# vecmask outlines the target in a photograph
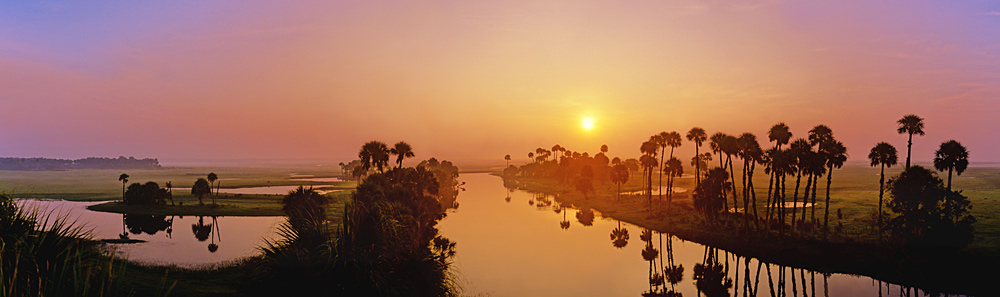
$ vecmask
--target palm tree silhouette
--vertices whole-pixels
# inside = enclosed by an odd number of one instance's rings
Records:
[[[373,167],[377,168],[379,172],[384,172],[384,167],[387,166],[389,157],[389,150],[386,145],[386,144],[379,141],[371,141],[364,144],[359,152],[359,157],[362,162],[362,167],[364,171],[366,171]]]
[[[217,217],[215,216],[211,216],[212,220],[212,224],[208,225],[210,226],[214,226],[214,232],[211,237],[210,235],[212,241],[208,246],[208,250],[212,253],[216,252],[219,248],[218,244],[215,243],[215,239],[218,238],[218,239],[221,244],[221,236],[219,230],[219,226],[217,222]]]
[[[118,180],[122,182],[123,186],[122,187],[122,201],[126,200],[125,199],[125,191],[126,185],[128,181],[129,175],[125,173],[123,173],[120,175]]]
[[[563,216],[563,220],[560,223],[560,228],[566,230],[570,227],[570,223],[566,218],[566,213],[569,211],[564,211],[564,209],[562,209]],[[561,208],[557,208],[557,210],[559,209]]]
[[[965,147],[955,140],[949,140],[949,141],[942,143],[939,148],[935,153],[934,166],[938,171],[948,170],[948,179],[947,188],[950,192],[952,181],[952,172],[955,171],[960,176],[967,168],[969,163],[968,158],[968,152]]]
[[[752,178],[756,163],[760,162],[763,153],[755,135],[751,133],[742,133],[738,139],[739,154],[740,158],[744,160],[743,173],[743,188],[744,212],[745,222],[748,228],[748,222],[750,214],[750,199],[752,196],[752,201],[753,217],[757,217],[756,203],[755,194],[753,190],[753,182]]]
[[[209,181],[210,185],[210,189],[214,187],[213,186],[215,182],[218,178],[216,174],[213,172],[208,174],[207,179]],[[213,197],[213,205],[217,204],[216,203],[216,198],[218,190],[216,193]]]
[[[912,136],[915,134],[922,136],[926,134],[923,130],[924,124],[923,119],[916,115],[910,114],[911,115],[906,115],[897,121],[898,126],[897,131],[900,135],[904,133],[908,134],[907,151],[907,156],[905,166],[904,168],[909,168],[911,163],[910,160],[912,144]]]
[[[199,178],[195,183],[191,191],[191,195],[197,196],[199,200],[199,205],[203,205],[203,196],[207,194],[211,194],[211,188],[208,181],[203,178]]]
[[[811,153],[811,145],[804,139],[800,138],[791,142],[789,149],[791,153],[790,157],[792,162],[793,169],[796,176],[796,185],[793,194],[791,223],[791,227],[794,229],[796,221],[798,197],[804,165],[807,161],[809,153]]]
[[[695,143],[696,154],[696,158],[700,156],[700,147],[707,138],[705,130],[699,127],[694,127],[687,133],[686,138],[690,141]],[[695,162],[695,166],[696,172],[695,171],[696,181],[696,188],[700,183],[701,178],[700,174],[701,162]]]
[[[663,140],[666,145],[671,147],[671,151],[668,158],[665,154],[661,160],[666,157],[666,160],[677,160],[676,168],[679,168],[676,170],[682,170],[681,167],[682,163],[678,160],[673,157],[674,149],[682,145],[682,139],[680,134],[674,131],[670,132],[665,134],[660,134]],[[668,204],[669,206],[669,202],[672,198],[672,192],[673,177],[668,174],[668,186],[667,190]],[[662,186],[661,191],[662,193]]]
[[[511,157],[508,153],[504,158],[506,162],[506,166],[505,168],[510,166],[509,163],[510,159],[511,161]]]
[[[828,228],[830,193],[830,187],[832,180],[832,173],[834,168],[841,168],[846,160],[847,158],[847,153],[846,149],[840,141],[832,140],[825,143],[825,145],[821,145],[821,150],[827,155],[826,162],[828,168],[827,177],[826,198],[824,218],[824,234]]]
[[[648,200],[648,204],[651,204],[651,184],[652,168],[657,167],[657,161],[656,157],[659,144],[652,138],[657,138],[659,137],[654,135],[651,139],[641,144],[640,151],[644,155],[640,158],[640,162],[643,168],[647,178]]]
[[[884,171],[886,167],[890,167],[898,163],[897,149],[890,144],[885,142],[880,142],[872,148],[868,156],[871,161],[871,166],[881,166],[880,177],[879,207],[878,212],[879,223],[881,223],[885,182],[885,175]]]
[[[788,144],[792,136],[790,129],[787,125],[782,122],[780,122],[771,127],[768,132],[768,136],[769,142],[775,142],[774,151],[770,154],[765,154],[772,163],[774,159],[769,157],[777,153],[778,150],[780,150],[782,145]],[[774,166],[765,164],[766,168],[766,172],[770,171],[770,179],[768,193],[768,200],[770,201],[773,193],[772,193],[775,183],[775,176],[776,172],[773,170],[767,170]],[[769,220],[770,218],[770,206],[768,209]]]
[[[629,235],[628,230],[621,227],[621,221],[618,221],[618,227],[612,230],[610,236],[613,246],[620,249],[626,247],[629,239]]]
[[[620,200],[620,194],[621,188],[620,190],[621,185],[627,182],[629,178],[629,173],[627,167],[621,164],[617,164],[612,167],[612,169],[610,173],[610,177],[611,181],[617,185],[617,199]]]
[[[609,147],[605,144],[600,147],[600,151],[603,153],[607,153],[609,151]]]
[[[407,142],[400,141],[394,145],[394,146],[390,151],[390,153],[397,156],[396,164],[398,164],[398,168],[402,168],[402,163],[405,158],[414,157],[415,155],[412,150],[412,148]]]
[[[168,191],[168,196],[171,202],[171,205],[174,205],[174,201],[172,198],[172,183],[173,182],[169,181],[165,183],[165,187]]]
[[[668,181],[667,188],[668,193],[667,196],[667,200],[668,208],[672,201],[673,186],[673,182],[675,177],[680,177],[683,173],[683,169],[682,162],[678,159],[672,156],[666,163],[664,170],[667,174]]]
[[[662,168],[665,155],[665,148],[667,145],[666,139],[668,134],[667,132],[661,132],[650,137],[650,141],[654,143],[661,148],[660,158],[657,162],[658,171],[659,175],[658,184],[658,199],[662,201]]]
[[[213,230],[213,224],[204,225],[203,216],[199,216],[198,223],[192,225],[192,231],[198,241],[203,241],[208,240]]]

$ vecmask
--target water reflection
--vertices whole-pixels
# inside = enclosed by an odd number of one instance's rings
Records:
[[[172,232],[173,217],[168,219],[167,216],[159,215],[124,214],[123,215],[123,221],[128,231],[132,234],[143,234],[154,235],[161,231],[167,231],[168,237],[170,232]]]
[[[797,267],[780,266],[683,240],[666,233],[646,232],[641,228],[606,217],[595,215],[590,228],[553,229],[553,221],[568,221],[569,205],[560,205],[559,213],[555,212],[551,195],[513,191],[506,194],[513,201],[527,201],[529,206],[495,198],[505,186],[500,178],[486,175],[470,174],[462,177],[468,190],[461,210],[450,214],[439,224],[441,233],[458,243],[454,267],[460,274],[469,295],[510,296],[722,296],[889,296],[925,294],[919,290],[878,281],[868,277],[840,274],[827,274]],[[577,220],[583,224],[590,210],[576,210]],[[640,233],[641,244],[629,244],[630,235]],[[524,247],[523,242],[533,242],[530,248]]]

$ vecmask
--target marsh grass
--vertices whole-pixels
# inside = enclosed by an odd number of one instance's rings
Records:
[[[14,204],[13,200],[6,194],[0,194],[0,251],[0,297],[37,295],[38,296],[113,296],[121,294],[121,288],[118,284],[122,271],[122,266],[117,264],[114,258],[103,256],[95,241],[90,240],[91,234],[74,221],[56,216],[51,213],[43,214],[33,209],[26,210]]]

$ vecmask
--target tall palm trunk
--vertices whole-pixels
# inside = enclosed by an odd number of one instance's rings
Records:
[[[768,221],[768,225],[772,218],[772,210],[773,204],[772,200],[773,194],[773,189],[775,182],[775,173],[772,164],[772,168],[770,174],[769,184],[767,196],[767,200],[765,205],[766,211],[766,221]]]
[[[696,188],[701,185],[700,184],[700,169],[701,157],[699,151],[700,145],[696,145],[696,160],[695,164],[696,170]]]
[[[731,184],[732,189],[733,193],[734,204],[733,207],[734,208],[738,207],[738,198],[735,181],[732,159],[730,154],[727,154],[727,162],[729,167]]]
[[[781,223],[779,230],[782,236],[784,235],[784,231],[786,216],[786,208],[785,204],[786,200],[786,189],[787,191],[786,183],[787,175],[783,172],[778,176],[781,180],[781,191],[780,196],[781,196],[779,205],[780,225]]]
[[[879,223],[881,223],[881,219],[884,191],[884,182],[885,184],[884,173],[885,165],[886,164],[882,163],[880,177],[880,187],[879,204],[878,213]]]
[[[816,175],[816,176],[813,180],[813,184],[812,197],[811,201],[813,205],[813,210],[811,213],[811,221],[815,223],[816,222],[816,205],[817,201],[818,185],[818,181],[820,177],[821,179],[821,175]]]
[[[833,167],[829,166],[827,178],[826,197],[825,209],[824,218],[824,234],[827,232],[828,226],[829,211],[830,195],[830,187],[832,180],[832,175]]]
[[[954,167],[955,166],[950,166],[949,169],[948,177],[947,190],[951,191],[952,179],[952,175]]]
[[[663,166],[665,154],[665,146],[663,146],[661,150],[661,154],[660,158],[659,167],[658,194],[658,198],[662,203],[663,197],[662,177],[663,173]]]
[[[753,182],[753,174],[755,170],[755,162],[751,162],[751,164],[748,178],[749,182],[749,189],[752,200],[752,208],[754,213],[753,214],[755,220],[758,220],[758,215],[756,201],[755,192]]]
[[[667,201],[668,209],[672,201],[673,185],[675,175],[672,172],[668,177]],[[671,150],[670,157],[671,161],[673,158],[674,148],[672,145]],[[949,179],[949,186],[950,184],[950,177]]]
[[[795,189],[793,195],[793,199],[791,219],[791,226],[794,231],[797,209],[798,195],[799,191],[801,178],[801,170],[797,170],[796,175],[796,184]]]
[[[910,132],[908,137],[907,150],[906,167],[904,168],[908,169],[910,166],[911,149],[912,145],[912,137],[913,133],[911,132]]]
[[[803,205],[802,210],[803,210],[801,218],[801,222],[804,223],[808,209],[805,205],[809,203],[808,201],[810,190],[812,184],[812,180],[814,175],[810,173],[810,174],[807,175],[807,182],[804,190],[803,201]]]

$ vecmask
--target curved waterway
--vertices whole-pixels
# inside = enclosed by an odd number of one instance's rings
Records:
[[[222,217],[200,216],[163,216],[120,214],[91,211],[85,207],[104,202],[75,202],[60,200],[19,200],[18,204],[29,210],[35,209],[42,214],[51,214],[53,218],[65,218],[90,231],[93,239],[137,239],[145,242],[122,244],[111,244],[107,245],[119,256],[138,262],[184,266],[189,267],[223,263],[258,254],[257,248],[263,244],[265,239],[273,239],[276,227],[285,220],[284,217]]]
[[[801,268],[762,263],[753,258],[741,257],[728,252],[652,231],[648,242],[642,239],[643,228],[602,217],[596,211],[591,222],[588,210],[562,209],[548,197],[521,191],[508,192],[500,178],[484,174],[462,175],[466,191],[459,196],[460,207],[448,214],[439,227],[442,234],[458,243],[453,266],[467,295],[476,296],[641,296],[645,293],[675,291],[687,296],[726,291],[733,296],[923,296],[925,292],[879,281],[868,277],[843,274],[825,274]],[[669,265],[683,266],[683,274],[676,284],[651,285],[651,276],[665,274],[663,268]],[[709,273],[698,273],[707,280],[699,290],[694,279],[696,264],[713,263],[717,260],[719,266],[710,265]]]

